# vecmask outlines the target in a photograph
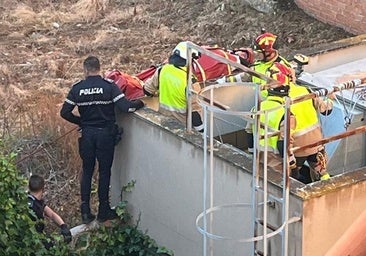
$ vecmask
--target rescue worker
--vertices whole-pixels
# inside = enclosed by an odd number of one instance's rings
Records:
[[[295,81],[295,70],[291,66],[291,65],[285,58],[281,56],[276,48],[277,36],[268,32],[264,32],[256,38],[254,42],[253,48],[256,53],[256,60],[252,66],[254,70],[261,74],[265,74],[268,69],[272,66],[274,62],[279,62],[285,65],[290,68],[291,72],[292,81],[296,82]],[[261,84],[265,83],[265,81],[257,77],[253,76],[251,81],[255,83]]]
[[[272,66],[266,71],[268,76],[280,82],[282,85],[277,87],[267,89],[268,97],[260,103],[260,111],[268,111],[267,124],[270,130],[269,132],[273,132],[279,131],[279,134],[268,137],[267,144],[268,157],[267,160],[267,165],[278,171],[282,171],[284,150],[287,150],[284,145],[285,113],[285,108],[280,106],[284,106],[285,101],[285,97],[289,95],[290,86],[289,85],[291,77],[291,70],[285,65],[275,61]],[[291,113],[290,116],[290,138],[289,136],[290,147],[292,147],[293,138],[292,137],[292,133],[296,126],[296,117]],[[259,129],[259,134],[263,136],[264,132],[263,126],[266,122],[266,118],[263,112],[260,116],[261,127]],[[289,154],[290,169],[296,169],[296,160],[293,154]],[[259,150],[263,152],[265,145],[265,138],[259,140]],[[252,133],[252,129],[246,129],[251,135]],[[263,162],[262,155],[261,153],[261,162]]]
[[[287,66],[291,71],[292,82],[296,80],[295,71],[290,64],[285,58],[281,56],[276,48],[276,44],[277,36],[271,33],[263,31],[254,41],[253,46],[253,52],[247,56],[251,56],[250,67],[255,71],[262,74],[266,74],[267,70],[272,66],[274,62],[278,62]],[[267,82],[262,79],[244,72],[239,74],[235,76],[235,81],[241,82],[251,82],[259,84],[264,84]],[[268,91],[264,90],[261,95],[264,99],[267,96],[267,92]],[[219,82],[223,82],[227,81],[230,82],[230,79],[228,77],[223,80],[222,78]]]
[[[50,219],[60,227],[60,231],[64,238],[64,241],[67,243],[71,242],[72,236],[70,231],[62,218],[53,210],[48,206],[46,204],[43,198],[44,189],[45,185],[44,179],[39,175],[32,175],[28,182],[28,205],[31,210],[35,213],[31,215],[31,219],[36,222],[35,227],[38,233],[43,233],[45,228],[44,219],[46,217]],[[52,245],[53,247],[53,242],[48,242],[44,241],[45,246],[48,250]]]
[[[291,66],[291,65],[286,59],[279,55],[276,44],[277,36],[262,29],[262,33],[254,40],[253,46],[256,60],[252,66],[253,69],[259,73],[264,74],[268,71],[268,69],[272,66],[274,62],[278,62],[284,65],[291,70],[291,81],[294,82],[296,81],[295,70]],[[252,76],[247,73],[241,73],[241,81],[250,81],[254,83],[261,84],[267,82],[255,76]],[[252,135],[249,131],[247,138],[248,142],[248,152],[253,154],[253,144]],[[267,90],[261,91],[261,96],[263,99],[267,97]],[[250,124],[248,122],[246,130],[250,131]]]
[[[302,146],[322,139],[323,137],[317,113],[318,112],[324,115],[330,114],[334,103],[329,99],[335,97],[333,93],[328,100],[324,101],[320,98],[305,101],[291,105],[291,112],[296,116],[297,122],[296,132],[293,134],[294,138],[294,146]],[[295,71],[291,66],[287,60],[280,56],[276,47],[276,42],[277,36],[267,32],[264,32],[255,39],[254,50],[262,53],[263,58],[254,63],[253,68],[260,73],[264,73],[272,65],[274,61],[282,63],[291,68],[291,74],[290,89],[289,96],[293,98],[307,94],[311,92],[305,87],[296,84],[296,78]],[[326,154],[324,146],[320,146],[295,152],[295,155],[298,168],[293,171],[293,177],[305,183],[309,183],[307,171],[307,168],[301,169],[304,165],[304,162],[307,161],[311,169],[315,171],[316,177],[313,178],[316,180],[326,180],[330,177],[326,170]],[[256,83],[264,83],[261,79],[253,76],[252,81]],[[260,95],[266,98],[266,93],[265,92]],[[301,174],[302,171],[306,172]]]
[[[164,65],[159,69],[157,69],[153,76],[145,82],[143,88],[145,95],[150,96],[159,95],[159,112],[165,115],[174,117],[183,124],[186,124],[187,112],[187,100],[186,96],[187,84],[187,69],[186,65],[187,57],[187,42],[180,42],[173,50],[169,58],[168,63]],[[196,100],[196,95],[192,95],[192,127],[197,131],[203,131],[203,124],[200,112],[202,111]],[[201,89],[198,83],[194,83],[192,86],[197,93]],[[192,58],[198,58],[200,53],[192,50]]]
[[[322,131],[318,116],[318,113],[326,116],[332,112],[333,104],[332,100],[336,97],[333,92],[324,100],[318,97],[299,102],[291,105],[291,111],[296,115],[297,121],[297,125],[293,135],[294,139],[294,147],[300,147],[323,139]],[[331,177],[327,171],[327,156],[324,145],[311,147],[295,152],[296,161],[297,163],[298,179],[306,183],[312,182],[309,178],[308,169],[306,168],[301,169],[306,161],[311,169],[313,175],[312,177],[312,181],[321,180],[326,180]],[[289,97],[294,98],[308,94],[312,91],[306,87],[290,82],[290,90]]]
[[[117,216],[116,212],[111,209],[109,201],[109,191],[111,170],[114,154],[115,140],[118,135],[115,123],[116,119],[115,114],[115,105],[123,112],[133,112],[143,107],[144,103],[140,100],[127,100],[116,84],[110,81],[103,79],[100,74],[100,63],[98,58],[94,56],[89,56],[84,60],[83,64],[85,79],[73,85],[67,96],[60,112],[61,116],[68,121],[79,126],[81,130],[81,136],[79,139],[79,151],[82,161],[81,196],[81,210],[82,222],[85,224],[89,223],[95,219],[95,215],[91,214],[90,205],[91,184],[96,161],[98,159],[99,174],[98,193],[99,203],[97,220],[101,222],[116,218]],[[72,112],[77,105],[79,116]]]

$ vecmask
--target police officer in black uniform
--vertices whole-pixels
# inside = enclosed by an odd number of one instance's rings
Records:
[[[44,180],[42,176],[36,175],[32,175],[29,180],[28,185],[28,205],[30,209],[32,209],[34,214],[30,215],[31,219],[35,222],[35,227],[38,233],[43,233],[45,227],[44,222],[45,217],[52,219],[60,228],[61,233],[64,237],[64,241],[68,243],[72,241],[72,236],[70,231],[65,223],[61,217],[53,210],[48,206],[46,204],[43,198],[44,188]],[[49,241],[43,241],[44,245],[48,249],[53,245],[53,241],[47,242]]]
[[[73,85],[61,109],[60,113],[63,118],[70,122],[78,125],[81,129],[81,138],[79,138],[79,152],[82,160],[83,170],[81,184],[81,206],[82,222],[86,224],[94,220],[95,216],[90,212],[90,198],[92,178],[97,158],[99,167],[99,178],[98,191],[99,205],[97,218],[100,223],[117,217],[116,212],[110,208],[109,197],[109,188],[110,184],[111,168],[113,161],[116,134],[115,123],[115,105],[123,112],[132,112],[143,107],[144,103],[140,100],[128,100],[116,84],[110,81],[103,79],[100,74],[100,63],[97,57],[91,56],[85,59],[83,64],[85,79]],[[73,114],[73,108],[78,107],[79,116]]]

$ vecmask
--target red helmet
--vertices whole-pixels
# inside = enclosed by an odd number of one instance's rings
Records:
[[[276,42],[277,36],[271,33],[267,32],[265,32],[257,37],[255,40],[255,47],[254,45],[255,50],[267,51],[274,50],[275,48],[274,46]]]
[[[292,74],[291,69],[287,66],[286,65],[279,62],[274,62],[272,66],[267,70],[266,75],[276,80],[282,84],[283,85],[275,88],[269,88],[268,91],[269,92],[276,95],[284,96],[288,96],[289,89],[289,85],[291,80]]]

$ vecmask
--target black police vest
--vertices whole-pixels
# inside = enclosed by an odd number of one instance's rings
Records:
[[[45,226],[44,225],[44,209],[46,205],[44,201],[43,200],[39,200],[32,195],[30,194],[28,194],[28,205],[30,209],[32,209],[35,214],[37,218],[35,218],[35,216],[31,214],[30,217],[32,220],[36,222],[35,229],[36,227],[37,232],[43,232]]]

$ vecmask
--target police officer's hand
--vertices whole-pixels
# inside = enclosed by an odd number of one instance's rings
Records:
[[[145,104],[142,100],[138,99],[132,101],[136,104],[136,109],[139,109],[145,106]]]
[[[64,239],[64,240],[66,243],[70,243],[72,240],[72,235],[69,229],[66,224],[62,224],[60,227],[61,231],[61,235],[63,235]]]

